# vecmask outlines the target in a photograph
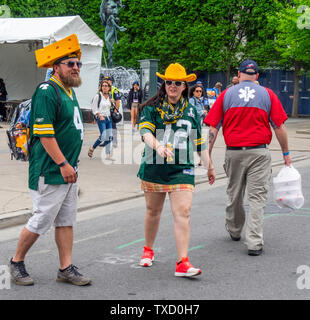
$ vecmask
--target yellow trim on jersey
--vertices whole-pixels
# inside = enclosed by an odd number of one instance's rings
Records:
[[[53,130],[53,125],[51,124],[34,124],[33,127],[36,128],[40,129],[41,128],[52,128]]]
[[[33,134],[42,135],[49,134],[54,135],[55,133],[54,129],[52,124],[34,124],[33,127]]]
[[[33,134],[42,135],[53,135],[56,133],[53,131],[43,131],[33,130]]]
[[[141,128],[146,128],[152,130],[150,131],[155,132],[155,127],[156,129],[155,125],[149,122],[146,121],[139,124],[139,130],[143,129]]]
[[[69,88],[69,90],[66,89],[64,85],[60,80],[53,76],[49,79],[59,85],[65,92],[72,101],[73,99],[73,97],[71,88]]]

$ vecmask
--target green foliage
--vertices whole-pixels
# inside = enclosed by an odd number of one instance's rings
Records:
[[[122,2],[127,6],[120,13],[120,19],[127,28],[126,34],[120,34],[120,44],[115,48],[114,61],[123,65],[139,66],[137,60],[147,58],[155,58],[160,59],[162,69],[172,62],[176,60],[190,70],[224,71],[230,71],[238,66],[241,60],[246,57],[251,57],[264,65],[276,55],[273,45],[274,30],[267,27],[268,15],[273,14],[275,8],[274,1],[268,0],[257,1],[253,0],[181,0],[177,1],[163,0],[144,0],[138,1],[127,0]]]
[[[291,63],[293,57],[303,61],[306,69],[309,56],[309,35],[310,29],[298,29],[296,25],[301,15],[296,13],[296,6],[301,4],[310,6],[310,0],[207,0],[122,0],[124,7],[119,12],[119,25],[127,27],[127,31],[118,33],[119,44],[114,44],[113,59],[115,64],[127,67],[139,68],[138,60],[152,58],[160,60],[160,71],[164,70],[167,65],[172,62],[178,62],[184,65],[188,70],[215,71],[225,71],[229,76],[244,58],[251,58],[256,60],[262,68],[275,64],[283,63],[287,65]],[[79,15],[100,38],[104,39],[104,28],[101,24],[99,13],[101,0],[6,0],[7,5],[11,8],[12,17],[39,17],[73,15]]]
[[[285,66],[291,66],[297,61],[305,70],[309,70],[310,66],[310,0],[295,0],[285,5],[279,5],[279,9],[275,15],[270,18],[270,24],[274,24],[276,29],[276,34],[275,49],[280,53],[279,63]]]

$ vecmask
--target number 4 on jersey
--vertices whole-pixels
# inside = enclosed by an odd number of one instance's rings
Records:
[[[81,119],[80,114],[78,107],[75,107],[74,110],[74,123],[77,130],[81,130],[81,140],[83,140],[84,132],[83,123]]]

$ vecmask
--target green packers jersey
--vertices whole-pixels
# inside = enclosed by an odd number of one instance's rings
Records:
[[[66,90],[63,86],[61,82],[54,77],[49,80],[57,83],[61,101],[60,111],[57,115],[58,105],[57,93],[51,85],[45,83],[38,87],[32,98],[30,122],[30,139],[35,142],[30,154],[29,165],[29,188],[37,191],[39,175],[44,176],[45,184],[63,184],[65,183],[58,166],[47,153],[38,138],[45,137],[55,137],[60,149],[65,157],[72,167],[77,168],[78,159],[82,146],[84,129],[83,128],[82,114],[74,92]]]
[[[162,145],[168,147],[173,151],[174,155],[171,159],[160,157],[156,151],[147,145],[145,147],[140,168],[138,173],[138,177],[143,180],[160,184],[167,184],[171,185],[178,184],[195,184],[194,173],[194,150],[199,151],[207,149],[206,144],[201,132],[200,118],[196,110],[192,105],[188,104],[179,120],[172,124],[164,124],[160,114],[155,106],[145,106],[140,116],[139,128],[141,136],[150,131]]]

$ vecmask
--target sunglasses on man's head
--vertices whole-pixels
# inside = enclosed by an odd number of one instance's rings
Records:
[[[165,84],[168,86],[170,86],[174,83],[176,87],[179,87],[183,84],[185,83],[181,81],[177,81],[165,80]]]
[[[76,64],[79,69],[82,67],[82,62],[78,61],[77,62],[75,61],[70,61],[68,62],[60,62],[60,64],[64,64],[68,66],[69,68],[73,68],[75,64]]]

